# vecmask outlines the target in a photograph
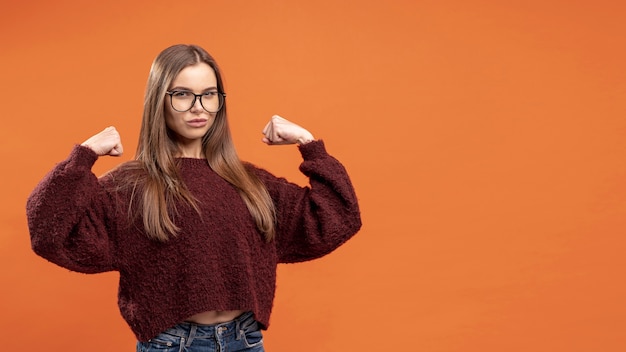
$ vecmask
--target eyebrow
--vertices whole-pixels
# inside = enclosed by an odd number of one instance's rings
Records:
[[[181,90],[193,92],[193,90],[189,88],[181,86],[177,86],[170,89],[168,91]],[[206,92],[212,90],[218,90],[217,87],[211,86],[213,87],[209,87],[202,90],[202,92]]]

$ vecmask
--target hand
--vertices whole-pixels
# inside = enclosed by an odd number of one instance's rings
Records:
[[[314,140],[313,135],[308,131],[302,127],[283,118],[275,114],[264,128],[262,133],[264,134],[263,142],[269,145],[299,144],[300,145],[308,143]]]
[[[121,139],[119,134],[115,128],[111,126],[106,128],[99,133],[91,137],[80,145],[87,147],[91,149],[99,156],[107,155],[114,156],[119,156],[123,154],[123,148],[121,143]]]

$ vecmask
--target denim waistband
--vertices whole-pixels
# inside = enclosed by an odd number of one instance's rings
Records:
[[[255,320],[253,312],[245,312],[238,317],[231,321],[220,323],[207,325],[190,322],[183,322],[178,324],[173,327],[166,330],[161,334],[169,335],[184,338],[188,347],[194,339],[200,339],[215,338],[219,337],[224,338],[234,337],[237,341],[247,332],[251,330],[259,330],[259,323]]]

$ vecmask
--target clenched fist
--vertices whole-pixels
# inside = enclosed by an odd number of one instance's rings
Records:
[[[262,132],[264,135],[263,142],[269,145],[300,144],[299,145],[305,144],[314,140],[313,135],[308,131],[302,127],[283,118],[277,115],[274,115],[264,128]]]
[[[120,136],[117,130],[112,126],[106,128],[99,133],[91,137],[80,145],[85,146],[91,149],[99,156],[107,155],[114,156],[119,156],[123,154],[123,149]]]

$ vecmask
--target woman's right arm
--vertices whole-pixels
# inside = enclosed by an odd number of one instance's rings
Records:
[[[27,215],[32,247],[35,253],[56,264],[71,270],[86,273],[94,273],[115,270],[113,251],[110,235],[115,231],[116,225],[115,217],[116,211],[113,196],[101,185],[91,169],[99,155],[111,154],[112,147],[107,153],[97,152],[97,146],[104,143],[96,143],[96,148],[87,143],[99,135],[100,141],[103,134],[111,135],[110,127],[79,146],[74,147],[69,157],[57,165],[40,181],[27,200]]]

